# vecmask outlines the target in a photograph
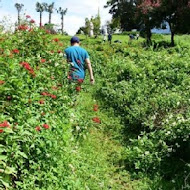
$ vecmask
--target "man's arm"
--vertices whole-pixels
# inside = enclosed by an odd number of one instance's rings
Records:
[[[90,75],[90,80],[91,84],[94,84],[95,82],[93,74],[93,72],[90,60],[88,57],[86,60],[85,58],[85,61],[87,65],[88,70]]]

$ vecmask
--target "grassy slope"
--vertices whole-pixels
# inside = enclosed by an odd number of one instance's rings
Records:
[[[129,175],[120,161],[122,158],[122,152],[124,148],[121,144],[120,140],[119,131],[114,131],[114,126],[119,125],[120,122],[118,118],[114,117],[113,113],[110,111],[102,109],[98,102],[93,98],[93,95],[95,88],[86,84],[83,86],[85,90],[80,93],[77,100],[77,105],[73,108],[73,112],[76,116],[79,112],[83,116],[84,120],[90,120],[97,115],[101,120],[101,124],[92,123],[87,130],[87,134],[85,133],[83,134],[84,138],[73,147],[74,156],[70,166],[73,172],[71,176],[68,177],[67,181],[69,181],[72,190],[105,190],[109,189],[118,190],[142,190],[148,189],[148,181],[138,180],[132,180]],[[98,112],[93,112],[93,105],[97,103],[100,107]]]
[[[100,105],[100,111],[95,114],[92,110],[94,103],[98,103],[93,97],[95,87],[89,87],[88,85],[84,85],[84,89],[89,89],[84,91],[79,95],[77,105],[72,112],[79,113],[84,116],[84,120],[90,120],[92,117],[97,116],[101,118],[102,122],[100,125],[94,124],[89,127],[87,135],[84,135],[85,139],[83,140],[74,147],[73,146],[73,151],[75,154],[75,158],[73,158],[71,166],[73,173],[68,179],[70,183],[71,189],[81,190],[85,189],[96,190],[103,189],[101,190],[114,189],[112,190],[121,189],[132,189],[136,190],[151,189],[157,189],[162,186],[165,189],[170,189],[170,186],[166,183],[164,181],[160,180],[162,184],[155,184],[154,186],[154,181],[148,180],[150,179],[133,180],[130,178],[130,174],[125,170],[120,162],[122,155],[123,148],[120,140],[119,131],[114,131],[114,126],[119,125],[119,119],[115,117],[113,113],[108,110],[103,110]],[[117,39],[121,40],[124,43],[128,43],[128,36],[114,35],[113,37],[113,41]],[[156,35],[152,38],[161,40],[164,39],[168,44],[170,41],[170,36],[158,36]],[[95,41],[94,39],[88,39],[86,40],[84,36],[80,36],[81,39],[95,43],[101,43],[101,37]],[[177,35],[176,40],[177,43],[185,42],[186,36],[178,37]],[[143,41],[140,37],[139,41],[134,41],[131,43],[135,44]],[[68,40],[71,38],[67,36],[68,37],[60,37],[64,40]]]

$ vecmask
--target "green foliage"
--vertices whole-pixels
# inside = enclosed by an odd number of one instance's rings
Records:
[[[139,46],[126,47],[126,44],[121,45],[115,45],[110,49],[103,48],[104,57],[101,57],[98,52],[94,57],[99,57],[102,63],[95,66],[96,71],[101,77],[102,85],[97,92],[97,96],[101,99],[106,107],[112,107],[117,115],[121,117],[124,124],[123,133],[127,147],[124,153],[123,158],[127,169],[130,170],[134,177],[141,178],[145,173],[149,176],[162,175],[164,179],[168,179],[172,183],[179,189],[184,185],[184,181],[189,172],[189,137],[190,131],[189,124],[189,103],[190,94],[189,87],[189,46],[185,47],[179,44],[176,48],[171,48],[165,49],[161,47],[154,47],[143,49]]]
[[[138,29],[139,29],[139,24],[135,19],[136,3],[137,2],[132,0],[128,1],[120,1],[110,0],[112,1],[107,1],[107,5],[104,7],[108,7],[110,8],[109,13],[112,14],[112,21],[111,28],[113,28],[116,26],[121,26],[118,28],[120,28],[124,31],[129,31],[135,28]]]
[[[15,35],[11,36],[6,35],[1,37],[2,41],[0,48],[4,51],[0,54],[1,66],[0,77],[1,81],[0,90],[1,95],[0,100],[0,109],[1,113],[0,120],[1,125],[0,142],[0,150],[1,154],[0,159],[0,188],[14,187],[14,189],[31,189],[33,188],[46,189],[54,183],[54,189],[64,188],[63,175],[68,175],[69,149],[68,144],[72,136],[70,128],[71,128],[69,119],[70,117],[69,109],[73,98],[68,96],[68,85],[66,81],[62,76],[67,73],[67,66],[62,57],[59,51],[63,49],[63,44],[56,39],[51,38],[42,30],[33,29],[31,32],[27,31],[18,31]],[[22,62],[28,63],[30,66],[23,67]],[[49,92],[45,97],[42,92]],[[61,87],[64,83],[64,88]]]
[[[82,34],[89,35],[90,31],[90,22],[92,22],[94,27],[94,31],[93,29],[95,35],[99,35],[100,33],[101,19],[99,13],[97,16],[93,18],[93,16],[91,19],[85,18],[85,26],[79,28],[79,31],[78,29],[77,34]]]
[[[95,35],[99,35],[100,33],[101,20],[100,15],[98,15],[94,18],[91,18],[91,22],[93,23],[94,27],[94,33]]]
[[[163,38],[168,40],[168,36],[153,36],[155,41],[153,46],[143,48],[141,42],[134,41],[130,44],[125,41],[126,37],[121,35],[113,36],[114,39],[122,39],[123,44],[101,44],[100,40],[91,39],[82,41],[82,45],[88,48],[96,81],[96,86],[90,88],[86,81],[82,87],[84,92],[78,96],[73,90],[75,85],[68,84],[66,79],[68,66],[60,53],[69,43],[69,37],[63,36],[59,38],[48,35],[44,30],[33,29],[29,31],[19,31],[12,35],[0,35],[0,62],[1,66],[0,77],[0,128],[0,189],[6,189],[72,189],[151,189],[189,189],[189,155],[190,93],[189,36],[178,36],[177,39],[181,42],[174,48],[162,46]],[[93,105],[97,103],[97,97],[101,102],[99,112],[93,112]],[[91,118],[96,116],[101,119],[101,124],[93,123]],[[29,62],[30,68],[26,65],[22,62]],[[49,92],[44,97],[43,92]],[[86,39],[82,35],[80,39]]]

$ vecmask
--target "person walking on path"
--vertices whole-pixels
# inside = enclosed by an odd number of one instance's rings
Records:
[[[68,75],[68,79],[69,79],[74,82],[76,82],[80,84],[84,81],[85,77],[85,71],[86,65],[89,72],[90,78],[90,83],[93,84],[95,83],[93,72],[90,59],[87,51],[84,49],[80,47],[80,41],[78,37],[76,36],[75,36],[71,38],[70,43],[71,41],[71,46],[66,49],[64,51],[66,55],[67,61],[70,65],[70,67]]]
[[[108,41],[111,45],[112,37],[111,33],[110,32],[108,35]]]

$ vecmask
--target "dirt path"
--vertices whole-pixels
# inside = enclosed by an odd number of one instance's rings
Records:
[[[73,175],[72,180],[78,180],[75,184],[74,189],[78,189],[97,190],[105,190],[109,189],[118,190],[130,190],[134,188],[131,183],[130,175],[119,165],[124,147],[120,144],[119,140],[114,139],[116,136],[116,131],[114,131],[114,127],[119,127],[119,121],[104,110],[99,105],[99,109],[97,112],[93,111],[93,105],[99,103],[92,98],[92,94],[89,92],[81,92],[78,98],[77,103],[73,111],[76,116],[80,114],[80,120],[82,119],[84,124],[89,122],[93,117],[97,117],[101,120],[101,124],[93,123],[86,129],[87,133],[81,134],[84,138],[74,149],[75,154],[76,158],[72,163],[73,171]],[[78,126],[79,130],[85,126]]]

